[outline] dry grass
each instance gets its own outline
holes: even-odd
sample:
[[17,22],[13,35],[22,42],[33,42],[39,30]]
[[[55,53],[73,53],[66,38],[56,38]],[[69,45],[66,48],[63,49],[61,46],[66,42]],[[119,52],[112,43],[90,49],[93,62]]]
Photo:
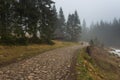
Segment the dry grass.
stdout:
[[29,58],[33,56],[37,55],[46,51],[51,50],[53,49],[67,46],[76,45],[76,43],[67,42],[55,41],[53,42],[56,44],[52,45],[43,44],[39,45],[35,45],[23,46],[0,46],[0,67],[7,65],[14,62],[17,62],[24,59]]
[[100,73],[103,74],[105,79],[102,80],[119,80],[120,78],[120,70],[119,66],[120,62],[119,63],[120,59],[120,58],[118,58],[115,56],[111,55],[106,51],[105,50],[100,48],[94,47],[95,48],[91,48],[91,56],[94,60],[96,64],[99,69]]
[[90,57],[87,52],[86,54],[86,49],[84,49],[80,50],[78,57],[76,69],[77,73],[80,73],[77,76],[77,80],[119,80],[120,78],[120,68],[119,66],[120,62],[120,58],[117,57],[109,54],[107,51],[101,48],[95,47],[91,47],[90,50]]
[[77,61],[76,72],[78,73],[77,76],[77,80],[102,80],[103,75],[99,74],[98,69],[94,66],[94,62],[90,56],[86,53],[85,49],[81,49],[83,50],[80,50]]

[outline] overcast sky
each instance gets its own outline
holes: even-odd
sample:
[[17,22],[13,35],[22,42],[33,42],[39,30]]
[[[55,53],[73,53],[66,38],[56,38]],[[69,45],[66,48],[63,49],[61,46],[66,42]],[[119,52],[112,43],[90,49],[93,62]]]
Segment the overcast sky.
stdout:
[[76,10],[78,11],[80,19],[82,20],[85,19],[88,25],[92,22],[94,22],[102,20],[106,21],[110,21],[114,19],[114,17],[119,18],[120,18],[120,0],[54,0],[56,3],[57,9],[59,9],[59,7],[62,7],[65,15],[67,17],[69,13],[71,13],[75,11]]

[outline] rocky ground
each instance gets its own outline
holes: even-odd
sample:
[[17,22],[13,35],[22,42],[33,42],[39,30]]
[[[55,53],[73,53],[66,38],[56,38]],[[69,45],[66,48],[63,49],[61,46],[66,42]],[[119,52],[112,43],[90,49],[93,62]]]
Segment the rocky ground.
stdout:
[[75,62],[75,56],[77,53],[76,51],[80,49],[83,46],[73,46],[71,47],[61,48],[46,52],[30,59],[21,61],[22,62],[12,64],[8,66],[0,68],[0,80],[76,80],[75,76],[74,67],[73,69]]

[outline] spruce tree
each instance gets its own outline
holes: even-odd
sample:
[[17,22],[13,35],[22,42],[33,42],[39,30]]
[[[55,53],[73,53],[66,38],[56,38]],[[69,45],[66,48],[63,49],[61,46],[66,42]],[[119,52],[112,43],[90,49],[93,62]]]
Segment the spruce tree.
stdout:
[[[26,44],[27,40],[28,41],[33,43],[40,42],[41,40],[48,43],[51,42],[55,28],[55,21],[57,21],[57,16],[55,6],[51,5],[54,3],[52,0],[0,0],[0,39],[1,43],[11,43],[10,40],[16,43],[22,44]],[[28,34],[28,36],[25,35]]]
[[6,43],[7,44],[12,43],[11,34],[11,27],[12,25],[11,24],[12,20],[12,16],[11,18],[13,11],[12,12],[13,6],[13,4],[14,0],[0,0],[0,38],[2,43]]
[[54,13],[52,9],[51,3],[52,5],[54,2],[50,0],[48,0],[50,1],[46,0],[42,2],[44,3],[40,5],[42,6],[41,9],[41,18],[40,29],[39,33],[40,31],[40,37],[42,41],[49,43],[51,43],[52,36],[53,34],[53,30],[52,30],[54,26],[53,22],[54,18],[53,20]]
[[81,34],[81,39],[84,41],[86,41],[89,36],[87,36],[88,34],[88,30],[85,19],[84,19],[82,23],[82,27]]
[[52,11],[53,9],[53,18],[52,16],[53,19],[52,21],[53,25],[53,29],[52,27],[53,33],[53,39],[55,39],[57,30],[58,28],[58,14],[56,8],[56,6],[54,4]]
[[57,37],[60,39],[64,40],[65,37],[66,27],[65,19],[64,14],[62,8],[60,8],[58,18],[58,22],[57,33]]
[[79,17],[77,13],[77,12],[76,10],[74,14],[69,14],[67,24],[67,32],[68,40],[73,41],[79,41],[80,40],[81,28]]

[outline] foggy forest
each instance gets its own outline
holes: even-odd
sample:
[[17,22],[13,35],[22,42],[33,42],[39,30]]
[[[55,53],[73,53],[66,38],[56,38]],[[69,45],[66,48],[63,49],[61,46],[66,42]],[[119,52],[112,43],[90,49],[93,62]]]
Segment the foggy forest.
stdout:
[[116,0],[110,0],[112,1],[106,0],[107,1],[101,0],[93,0],[88,1],[86,0],[55,0],[0,0],[0,80],[119,80],[120,78],[120,13],[120,8],[119,7],[120,1]]

